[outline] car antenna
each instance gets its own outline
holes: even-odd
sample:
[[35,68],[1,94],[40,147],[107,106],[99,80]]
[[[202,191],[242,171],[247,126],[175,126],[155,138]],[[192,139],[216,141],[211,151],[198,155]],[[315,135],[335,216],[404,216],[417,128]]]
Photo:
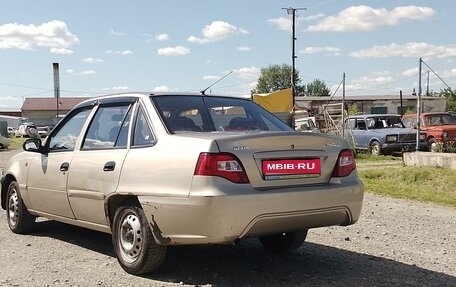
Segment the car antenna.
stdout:
[[221,78],[216,81],[212,84],[203,90],[199,92],[203,95],[205,95],[205,92],[210,88],[222,80],[228,76],[232,73],[234,72],[232,71],[229,72],[229,73],[225,75]]

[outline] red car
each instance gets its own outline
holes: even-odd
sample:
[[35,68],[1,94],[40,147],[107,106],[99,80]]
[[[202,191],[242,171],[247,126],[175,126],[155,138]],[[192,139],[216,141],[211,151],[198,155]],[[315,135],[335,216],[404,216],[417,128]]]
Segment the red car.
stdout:
[[[428,145],[429,151],[435,152],[442,151],[443,146],[450,144],[456,144],[456,119],[451,113],[445,112],[430,112],[426,113],[420,113],[420,130],[426,132],[426,138]],[[417,128],[417,114],[408,114],[403,116],[402,120],[405,126],[411,128]]]

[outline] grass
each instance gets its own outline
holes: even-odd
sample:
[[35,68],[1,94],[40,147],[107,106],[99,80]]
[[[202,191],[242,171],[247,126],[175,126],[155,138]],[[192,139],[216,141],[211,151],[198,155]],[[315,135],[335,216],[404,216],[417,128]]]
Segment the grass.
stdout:
[[373,162],[392,161],[402,161],[402,156],[384,155],[374,156],[369,153],[363,152],[358,152],[356,155],[356,162],[362,163]]
[[18,138],[12,137],[11,140],[10,146],[7,148],[11,150],[22,149],[22,146],[23,142],[28,138]]
[[363,170],[359,170],[360,177],[365,186],[366,192],[398,198],[402,198],[434,203],[436,204],[456,207],[456,176],[454,170],[435,167],[427,167],[405,166],[403,167]]

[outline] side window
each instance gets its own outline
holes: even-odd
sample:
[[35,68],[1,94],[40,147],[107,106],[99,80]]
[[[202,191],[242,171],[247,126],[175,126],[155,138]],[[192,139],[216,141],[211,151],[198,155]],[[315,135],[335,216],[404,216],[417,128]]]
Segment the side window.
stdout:
[[356,128],[356,119],[350,119],[346,121],[345,124],[345,129],[350,129],[352,130]]
[[363,119],[357,119],[356,124],[356,129],[361,130],[366,130],[366,121]]
[[129,105],[123,105],[121,106],[101,106],[97,111],[90,125],[82,147],[84,149],[102,149],[118,147],[127,147],[128,130],[131,115]]
[[144,112],[142,108],[140,108],[137,115],[135,123],[133,139],[133,146],[141,146],[150,145],[154,143],[155,141],[152,131],[149,125],[146,117]]
[[91,111],[91,109],[85,109],[77,112],[62,125],[59,129],[49,140],[49,151],[62,150],[70,151],[74,150],[76,142],[81,132],[81,130],[87,118]]

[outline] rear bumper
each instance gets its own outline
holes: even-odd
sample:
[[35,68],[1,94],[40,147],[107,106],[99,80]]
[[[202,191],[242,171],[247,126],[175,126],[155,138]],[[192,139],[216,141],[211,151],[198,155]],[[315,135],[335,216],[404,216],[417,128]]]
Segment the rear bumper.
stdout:
[[[347,225],[355,223],[359,218],[361,212],[363,197],[363,186],[355,172],[342,182],[335,178],[330,184],[314,187],[294,187],[263,191],[253,189],[247,185],[239,185],[236,191],[230,190],[230,194],[221,191],[220,187],[224,187],[226,180],[208,177],[195,177],[192,190],[197,189],[186,198],[177,198],[146,196],[140,196],[139,198],[148,220],[154,230],[154,236],[159,243],[167,245],[194,244],[231,243],[240,238],[333,225]],[[213,184],[208,186],[208,180]]]

